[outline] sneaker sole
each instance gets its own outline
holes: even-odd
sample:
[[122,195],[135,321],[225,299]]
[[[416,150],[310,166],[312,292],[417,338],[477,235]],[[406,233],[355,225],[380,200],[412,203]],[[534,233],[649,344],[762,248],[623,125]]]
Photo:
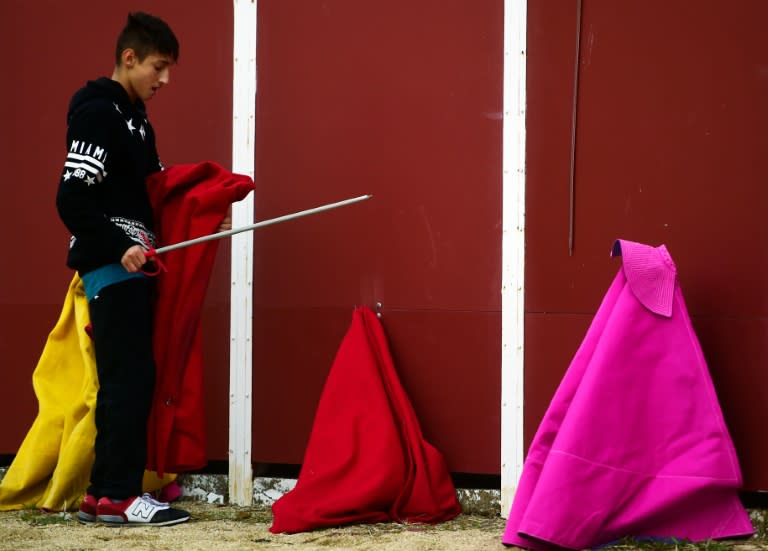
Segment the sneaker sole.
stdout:
[[183,523],[190,520],[190,516],[177,519],[174,519],[163,522],[127,522],[122,517],[114,515],[100,515],[96,518],[106,526],[115,527],[140,527],[163,526],[168,526]]
[[77,519],[80,523],[85,524],[96,524],[98,521],[96,515],[94,515],[80,511],[79,511],[77,515]]

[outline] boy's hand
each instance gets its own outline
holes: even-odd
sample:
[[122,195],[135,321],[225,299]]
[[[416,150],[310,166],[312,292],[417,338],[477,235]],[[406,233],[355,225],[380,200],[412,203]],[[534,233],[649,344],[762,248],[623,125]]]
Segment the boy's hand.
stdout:
[[229,209],[222,222],[221,221],[219,226],[216,231],[219,232],[227,231],[232,229],[232,210],[231,205]]
[[125,252],[121,260],[121,264],[128,272],[133,273],[138,272],[147,261],[145,254],[145,249],[139,245],[134,245]]

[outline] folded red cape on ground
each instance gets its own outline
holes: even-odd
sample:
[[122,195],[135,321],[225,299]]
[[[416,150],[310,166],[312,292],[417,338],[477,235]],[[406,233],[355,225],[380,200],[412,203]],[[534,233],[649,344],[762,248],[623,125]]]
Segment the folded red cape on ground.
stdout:
[[345,524],[396,521],[419,523],[435,523],[449,520],[460,513],[460,507],[443,455],[423,438],[417,418],[396,373],[383,329],[376,315],[367,306],[354,309],[352,323],[338,351],[321,396],[297,486],[273,504],[274,521],[269,531],[292,533]]
[[[161,261],[168,270],[157,275],[158,299],[155,312],[154,347],[157,371],[154,401],[148,427],[148,469],[163,472],[181,472],[201,468],[207,461],[204,418],[203,377],[200,319],[205,294],[209,281],[219,241],[214,240],[162,254]],[[191,165],[177,165],[152,175],[146,182],[155,217],[157,234],[161,245],[167,245],[214,233],[233,202],[243,199],[255,187],[251,177],[231,173],[215,163],[205,162]]]

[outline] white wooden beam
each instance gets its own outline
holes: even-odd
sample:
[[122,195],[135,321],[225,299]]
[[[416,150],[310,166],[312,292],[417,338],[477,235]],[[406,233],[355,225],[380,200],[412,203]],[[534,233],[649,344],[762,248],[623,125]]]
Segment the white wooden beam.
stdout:
[[526,96],[527,24],[527,0],[504,0],[504,36],[502,166],[503,221],[502,227],[502,306],[501,479],[501,515],[507,518],[524,462],[523,447],[524,322],[525,214]]
[[[253,503],[253,478],[251,452],[252,398],[253,237],[251,231],[232,236],[231,243],[230,365],[229,423],[229,499],[231,503],[245,506]],[[256,91],[256,0],[234,0],[233,73],[232,172],[255,176],[255,113]],[[233,205],[233,228],[253,224],[254,200],[252,192],[243,200]]]

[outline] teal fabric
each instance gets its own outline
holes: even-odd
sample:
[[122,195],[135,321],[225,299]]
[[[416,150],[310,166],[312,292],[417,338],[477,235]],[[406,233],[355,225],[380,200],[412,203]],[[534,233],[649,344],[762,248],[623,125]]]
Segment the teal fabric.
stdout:
[[108,286],[130,279],[149,277],[141,272],[130,273],[119,263],[113,263],[94,270],[82,275],[81,276],[86,296],[89,303],[98,294],[100,290]]

